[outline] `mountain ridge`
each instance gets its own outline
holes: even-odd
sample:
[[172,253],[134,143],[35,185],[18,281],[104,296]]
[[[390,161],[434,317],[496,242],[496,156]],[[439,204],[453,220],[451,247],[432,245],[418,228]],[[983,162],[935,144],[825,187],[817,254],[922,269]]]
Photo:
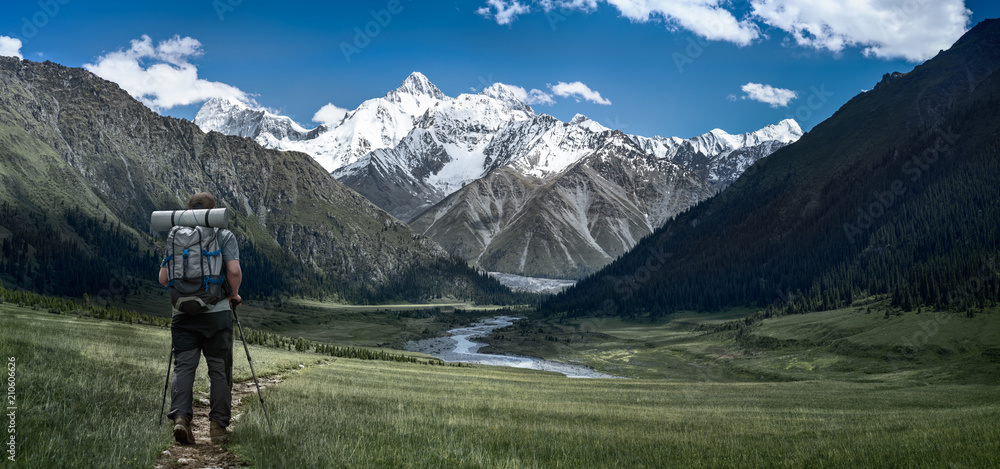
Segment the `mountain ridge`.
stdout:
[[[1000,218],[996,205],[997,148],[998,103],[1000,96],[1000,21],[987,20],[974,27],[949,50],[870,91],[859,94],[801,138],[754,165],[726,190],[664,225],[621,258],[544,305],[548,313],[597,314],[665,314],[680,309],[714,310],[734,306],[773,306],[793,312],[836,308],[870,296],[889,296],[894,306],[909,311],[923,304],[942,309],[970,307],[965,300],[954,302],[955,297],[973,298],[972,306],[998,300],[995,286],[961,294],[964,279],[975,279],[995,270],[997,225]],[[661,256],[652,269],[641,270],[650,251]]]
[[[364,154],[314,156],[319,161],[340,161],[332,176],[443,245],[450,252],[486,270],[553,278],[580,278],[611,261],[665,221],[728,185],[746,168],[775,150],[798,139],[804,133],[792,118],[749,133],[733,135],[717,129],[689,139],[622,135],[619,158],[648,162],[641,172],[600,164],[597,172],[569,169],[600,151],[606,160],[612,154],[600,147],[620,133],[579,114],[567,123],[546,114],[538,114],[518,96],[524,91],[498,82],[478,93],[447,97],[424,76],[415,72],[386,96],[364,102],[359,110],[376,105],[386,107],[385,119],[367,122],[365,133],[382,135],[381,143]],[[245,123],[243,129],[226,129],[225,119],[243,121],[243,111],[216,118],[222,104],[209,102],[195,120],[204,129],[218,128],[254,138],[267,146],[295,145],[299,134],[285,132],[284,144],[275,144],[276,135],[260,131],[278,124],[264,125],[265,119],[278,122],[272,115],[258,112],[261,124]],[[483,198],[486,193],[510,202],[528,193],[564,208],[559,218],[575,212],[586,219],[551,223],[504,210],[551,210],[524,199],[499,211]],[[548,261],[527,265],[525,259],[513,259],[500,245],[489,248],[494,240],[505,245],[504,229],[519,232],[523,244],[509,246],[527,256],[540,256]],[[358,124],[360,110],[349,112],[336,128],[311,131],[317,146],[331,135],[342,135]],[[576,177],[576,190],[602,191],[585,197],[547,196],[537,192],[549,188],[569,189],[548,180],[568,180]],[[467,193],[471,201],[458,204],[445,200],[457,193]],[[646,178],[639,186],[620,177],[625,173]],[[519,172],[525,179],[497,172],[504,168]],[[502,187],[516,191],[514,199],[497,192]],[[345,147],[314,147],[315,151],[343,151]],[[444,216],[442,209],[462,210],[467,213]],[[653,199],[644,202],[636,197],[640,191]],[[520,224],[528,219],[536,220],[531,228]],[[457,223],[469,226],[443,227],[441,223]],[[498,184],[484,181],[496,173]],[[524,237],[532,232],[533,247]],[[667,190],[652,189],[653,181]],[[595,205],[591,207],[572,207],[579,203]],[[691,170],[682,174],[674,165]],[[668,191],[686,191],[666,197]],[[404,129],[392,127],[403,121]],[[680,180],[661,177],[668,174]]]
[[[66,218],[77,203],[76,219],[97,220],[97,226],[121,226],[121,238],[137,248],[136,262],[144,262],[162,241],[147,234],[150,211],[182,207],[190,194],[202,189],[213,193],[222,205],[234,209],[232,230],[237,233],[248,272],[248,290],[264,295],[297,292],[361,301],[406,296],[414,300],[437,294],[470,294],[497,287],[472,271],[463,271],[436,242],[417,234],[354,191],[333,180],[313,158],[302,153],[268,150],[245,138],[202,132],[194,123],[155,114],[116,85],[79,68],[0,57],[0,150],[0,169],[5,183],[0,195],[9,209],[3,223],[14,235],[14,242],[23,254],[4,255],[4,271],[20,283],[35,279],[69,259],[42,259],[31,254],[60,243],[55,239],[34,239],[20,224],[32,225],[61,238],[91,239],[75,226],[94,226],[89,222],[72,224]],[[108,256],[107,248],[81,241],[76,248],[84,258],[99,262],[95,255]],[[420,289],[402,279],[421,270],[427,281]],[[142,279],[154,267],[135,265],[127,273]],[[17,257],[18,265],[7,262]]]
[[[504,165],[515,164],[527,173],[539,177],[557,173],[593,150],[596,135],[613,130],[579,114],[567,124],[547,114],[538,114],[518,97],[513,87],[498,82],[475,94],[461,94],[454,98],[446,96],[422,74],[414,71],[400,86],[380,98],[373,98],[346,114],[338,125],[307,130],[297,125],[298,133],[280,129],[277,136],[266,131],[271,126],[248,121],[243,110],[230,117],[218,98],[207,102],[194,120],[203,130],[250,137],[269,148],[294,149],[312,155],[337,178],[401,220],[410,221],[419,213],[465,185]],[[727,156],[744,147],[754,147],[743,152],[742,162],[718,163],[704,169],[704,177],[711,178],[719,189],[735,179],[735,173],[774,149],[797,139],[803,132],[794,120],[787,119],[754,132],[732,135],[717,129],[691,139],[632,136],[643,148],[661,158],[687,158],[686,164],[708,165],[720,155]],[[257,111],[260,121],[276,121],[277,116]],[[761,138],[769,133],[774,145],[766,146]],[[370,108],[376,108],[378,117],[368,116]]]

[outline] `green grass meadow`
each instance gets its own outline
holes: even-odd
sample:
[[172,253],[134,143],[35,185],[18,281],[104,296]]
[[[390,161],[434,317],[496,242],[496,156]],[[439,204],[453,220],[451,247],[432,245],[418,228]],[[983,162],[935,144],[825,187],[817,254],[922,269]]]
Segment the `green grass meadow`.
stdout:
[[713,328],[742,321],[753,310],[735,310],[719,314],[697,313],[678,313],[665,322],[625,321],[618,318],[587,318],[548,322],[529,320],[493,334],[485,351],[535,355],[568,362],[582,363],[607,373],[639,378],[721,382],[826,380],[882,382],[899,385],[946,384],[1000,384],[1000,309],[970,316],[961,313],[909,312],[871,310],[865,307],[851,307],[836,310],[769,318],[751,327],[739,341],[732,331],[713,332]]
[[[302,338],[345,346],[401,348],[406,341],[433,336],[449,328],[458,327],[490,314],[499,306],[481,306],[446,298],[426,304],[348,305],[293,298],[278,303],[248,299],[240,308],[239,313],[244,326],[271,332],[294,338]],[[137,289],[124,300],[119,296],[112,297],[109,305],[161,317],[170,317],[171,309],[161,286],[140,282]],[[441,310],[445,315],[438,315]]]
[[231,449],[258,467],[497,467],[501,468],[694,467],[986,467],[996,464],[1000,442],[1000,403],[995,385],[905,387],[839,382],[745,383],[691,383],[656,380],[579,380],[546,373],[488,368],[426,368],[396,364],[339,360],[331,365],[305,370],[266,394],[276,434],[267,435],[257,412],[235,432]]
[[[283,371],[284,382],[263,391],[275,432],[270,435],[257,399],[246,399],[227,448],[255,468],[370,468],[829,467],[995,467],[1000,459],[1000,382],[986,379],[994,370],[978,351],[991,349],[996,314],[976,316],[941,329],[908,368],[880,370],[875,366],[887,345],[871,338],[875,351],[843,352],[870,336],[863,323],[910,333],[906,317],[875,318],[853,310],[765,320],[753,332],[766,347],[742,352],[722,334],[706,334],[703,328],[742,316],[681,315],[673,321],[653,325],[608,321],[541,326],[547,333],[564,328],[557,350],[639,379],[570,379],[554,373],[481,366],[452,367],[328,357],[263,347],[251,347],[259,375]],[[157,425],[169,340],[167,328],[119,323],[0,304],[0,354],[17,360],[17,463],[9,467],[152,467],[157,454],[173,445],[169,425]],[[964,379],[927,379],[926,374],[944,371],[951,357]],[[249,368],[237,343],[236,380],[249,379]],[[202,365],[197,387],[206,391],[208,382]],[[954,341],[958,356],[939,352]],[[825,335],[827,346],[811,339]],[[642,361],[653,372],[640,372]],[[846,323],[839,333],[833,323]]]
[[[15,358],[16,438],[16,467],[46,468],[73,467],[151,467],[156,456],[172,444],[171,426],[158,422],[170,345],[169,330],[161,327],[143,326],[57,314],[0,303],[0,351],[6,364],[10,356]],[[251,352],[259,375],[273,374],[279,370],[318,362],[322,357],[253,346]],[[234,380],[250,379],[251,374],[244,354],[234,357]],[[196,383],[196,390],[208,391],[207,369],[202,359]],[[4,452],[4,463],[10,462]]]

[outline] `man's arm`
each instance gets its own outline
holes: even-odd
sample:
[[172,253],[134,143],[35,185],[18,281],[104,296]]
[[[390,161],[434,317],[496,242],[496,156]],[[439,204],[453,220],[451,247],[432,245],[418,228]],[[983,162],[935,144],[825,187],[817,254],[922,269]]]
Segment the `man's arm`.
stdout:
[[231,289],[230,300],[238,306],[242,301],[242,300],[238,292],[242,281],[242,272],[239,260],[237,259],[226,262],[226,268],[227,274],[226,279],[229,284]]
[[167,286],[168,282],[168,272],[166,267],[161,267],[159,271],[158,278],[158,282],[165,287]]

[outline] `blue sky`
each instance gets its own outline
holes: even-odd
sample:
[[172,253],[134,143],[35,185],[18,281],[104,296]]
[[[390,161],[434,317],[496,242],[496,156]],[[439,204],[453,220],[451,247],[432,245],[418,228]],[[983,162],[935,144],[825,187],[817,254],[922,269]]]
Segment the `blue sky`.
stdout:
[[78,0],[33,0],[0,6],[0,54],[90,69],[119,84],[162,114],[193,119],[201,102],[213,96],[235,96],[291,117],[309,128],[321,107],[351,109],[394,88],[413,71],[420,71],[449,96],[480,90],[496,81],[524,88],[537,110],[567,121],[579,112],[605,125],[633,134],[690,137],[718,127],[732,133],[751,131],[792,116],[808,131],[863,89],[871,89],[885,72],[906,71],[945,47],[979,21],[1000,16],[1000,5],[990,0],[854,0],[850,9],[830,0],[484,0],[437,2],[390,0],[346,2],[266,2],[254,0],[157,0],[138,2],[109,2]]

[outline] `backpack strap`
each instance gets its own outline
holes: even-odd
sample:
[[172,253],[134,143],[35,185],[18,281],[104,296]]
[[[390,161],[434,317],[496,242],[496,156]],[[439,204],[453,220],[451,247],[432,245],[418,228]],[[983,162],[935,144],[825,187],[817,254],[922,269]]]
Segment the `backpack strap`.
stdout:
[[[176,257],[176,250],[173,242],[176,232],[179,228],[179,226],[173,226],[170,231],[167,238],[167,244],[169,251],[169,255],[164,260],[160,267],[166,267],[168,270],[168,276],[172,277],[174,269],[174,264]],[[165,287],[165,289],[169,289],[174,283],[175,278],[168,278],[168,283]]]
[[[202,250],[202,266],[202,278],[204,279],[205,289],[206,293],[209,289],[211,284],[216,284],[220,285],[224,282],[224,278],[216,279],[212,279],[210,275],[206,275],[204,265],[207,260],[208,266],[208,273],[212,274],[212,257],[221,256],[222,251],[221,246],[217,250],[210,252],[205,249],[205,244],[202,239],[199,239],[199,246]],[[213,238],[218,245],[218,235],[219,229],[213,227],[212,229],[212,240]],[[201,236],[201,228],[199,228],[199,236]],[[206,221],[207,219],[207,211],[206,213]],[[221,263],[221,258],[219,260]]]
[[[201,249],[203,242],[202,230],[199,226],[195,228],[198,234],[198,249]],[[205,268],[204,264],[205,260],[203,256],[199,256],[199,266],[201,270],[201,275],[204,279],[205,275]],[[185,249],[186,253],[189,250]]]

